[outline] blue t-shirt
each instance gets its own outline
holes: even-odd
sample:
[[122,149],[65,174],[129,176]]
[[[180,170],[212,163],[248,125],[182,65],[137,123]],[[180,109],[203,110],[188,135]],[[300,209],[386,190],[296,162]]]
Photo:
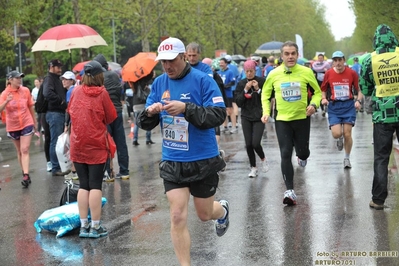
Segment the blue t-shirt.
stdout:
[[264,77],[267,78],[267,77],[270,72],[271,71],[275,68],[271,65],[267,65],[264,69]]
[[199,61],[196,65],[191,65],[191,67],[201,71],[207,74],[211,77],[213,77],[213,72],[211,68],[206,64]]
[[[214,128],[206,129],[199,129],[184,119],[184,115],[171,116],[166,111],[162,111],[159,115],[162,135],[162,160],[181,162],[191,162],[215,157],[219,154],[217,142],[216,141]],[[164,99],[167,99],[193,103],[199,106],[207,107],[212,106],[225,107],[221,93],[217,84],[210,76],[198,70],[191,68],[191,72],[181,79],[171,79],[165,74],[158,76],[153,83],[151,90],[146,102],[146,108],[154,103],[160,102]]]
[[262,71],[261,67],[257,66],[256,65],[255,71],[255,75],[259,77],[262,77]]
[[[225,85],[230,83],[233,82],[235,83],[236,80],[234,75],[232,71],[228,68],[227,68],[223,71],[224,70],[220,70],[217,72],[222,79]],[[233,91],[231,87],[226,89],[225,90],[227,99],[228,98],[233,98]]]
[[68,90],[66,94],[66,102],[69,103],[73,90],[75,86],[71,86]]
[[352,65],[351,69],[355,71],[358,75],[359,77],[360,73],[361,65],[358,63],[354,63],[356,64]]
[[229,69],[233,72],[236,82],[234,86],[232,88],[233,92],[236,89],[237,81],[240,74],[238,69],[236,65],[229,63],[228,66]]

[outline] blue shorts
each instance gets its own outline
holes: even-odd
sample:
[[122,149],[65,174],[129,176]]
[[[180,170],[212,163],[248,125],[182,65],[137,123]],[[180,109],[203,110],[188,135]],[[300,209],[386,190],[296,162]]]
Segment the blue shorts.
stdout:
[[22,130],[10,132],[7,132],[7,136],[12,139],[15,140],[19,140],[21,136],[28,136],[33,134],[34,132],[34,127],[35,126],[31,125],[22,129]]
[[328,107],[328,112],[329,128],[331,129],[332,126],[339,124],[350,124],[353,126],[355,125],[356,117],[356,111],[353,100],[350,100],[346,101],[330,101]]

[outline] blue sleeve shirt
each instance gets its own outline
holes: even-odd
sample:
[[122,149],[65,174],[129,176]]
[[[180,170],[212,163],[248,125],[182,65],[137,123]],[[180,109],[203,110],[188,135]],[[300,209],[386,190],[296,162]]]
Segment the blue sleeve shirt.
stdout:
[[[228,84],[232,82],[236,83],[236,80],[233,73],[230,69],[229,70],[228,68],[223,71],[224,70],[219,70],[218,73],[222,79],[224,84]],[[233,91],[231,87],[226,89],[225,90],[227,99],[228,98],[233,98]]]
[[71,86],[73,87],[70,87],[66,94],[66,103],[69,103],[73,90],[75,86]]
[[[162,135],[162,160],[181,162],[191,162],[215,157],[219,154],[217,142],[216,141],[214,128],[208,129],[201,129],[197,128],[185,120],[183,113],[176,116],[169,115],[166,111],[162,111],[159,115]],[[162,102],[162,99],[167,99],[193,103],[199,106],[207,107],[212,106],[225,107],[221,93],[215,81],[206,74],[198,70],[192,68],[190,72],[183,79],[170,79],[167,74],[163,74],[155,79],[152,85],[152,88],[146,102],[146,108],[154,103]]]
[[199,62],[195,65],[191,65],[191,67],[201,71],[207,74],[211,77],[213,77],[213,72],[211,68],[206,64],[201,62]]
[[236,88],[236,86],[238,82],[238,78],[240,74],[236,65],[230,63],[228,66],[228,68],[232,71],[235,78],[236,83],[235,84],[232,88],[233,92]]

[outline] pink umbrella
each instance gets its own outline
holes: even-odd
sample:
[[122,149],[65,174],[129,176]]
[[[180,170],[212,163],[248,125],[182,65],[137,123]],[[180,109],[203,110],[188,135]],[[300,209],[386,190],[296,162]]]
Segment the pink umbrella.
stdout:
[[32,52],[39,51],[49,51],[56,52],[73,49],[80,48],[89,48],[93,46],[106,45],[108,44],[105,41],[95,30],[90,27],[86,25],[80,24],[66,24],[51,28],[44,32],[35,43],[32,48]]
[[108,45],[105,41],[95,30],[90,27],[86,25],[80,24],[66,24],[64,25],[56,26],[45,31],[39,38],[32,47],[32,52],[41,51],[48,51],[57,52],[65,50],[68,50],[71,57],[71,49],[86,48],[86,49],[95,46]]

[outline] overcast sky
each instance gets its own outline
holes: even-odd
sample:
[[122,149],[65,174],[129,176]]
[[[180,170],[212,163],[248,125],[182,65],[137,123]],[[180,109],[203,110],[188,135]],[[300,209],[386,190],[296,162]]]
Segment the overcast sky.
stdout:
[[323,4],[326,8],[325,16],[326,14],[326,19],[329,23],[331,27],[332,32],[334,36],[337,41],[343,38],[343,37],[347,37],[352,35],[355,27],[355,17],[352,10],[349,7],[348,0],[319,0],[321,4]]

